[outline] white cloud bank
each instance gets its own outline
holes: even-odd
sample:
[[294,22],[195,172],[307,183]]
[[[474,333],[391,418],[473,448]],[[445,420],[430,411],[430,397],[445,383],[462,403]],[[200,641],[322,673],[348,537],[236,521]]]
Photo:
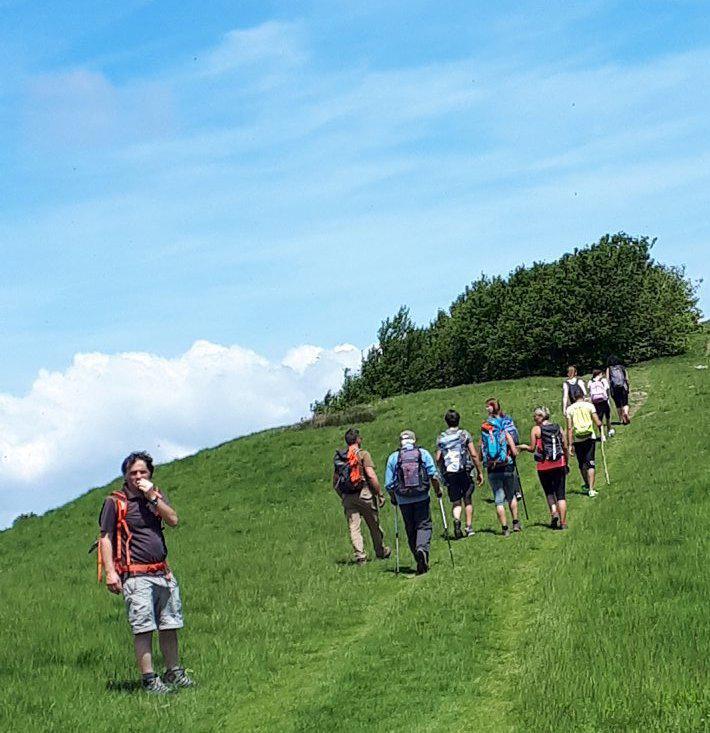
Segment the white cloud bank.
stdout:
[[65,372],[41,371],[27,396],[17,397],[0,394],[0,530],[10,525],[14,517],[23,512],[41,512],[72,499],[93,486],[107,482],[118,473],[121,460],[130,450],[147,449],[159,463],[178,458],[203,448],[256,430],[294,422],[308,413],[310,402],[342,384],[344,368],[357,369],[360,363],[360,350],[348,344],[326,349],[306,344],[290,350],[279,364],[247,349],[197,340],[186,353],[171,359],[140,352],[111,355],[99,353],[77,354]]

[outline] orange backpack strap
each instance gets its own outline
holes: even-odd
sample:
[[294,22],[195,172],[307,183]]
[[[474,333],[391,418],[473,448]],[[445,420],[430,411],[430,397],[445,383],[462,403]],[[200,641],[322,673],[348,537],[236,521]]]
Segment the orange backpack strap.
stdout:
[[[121,564],[122,552],[122,533],[126,534],[126,553],[127,557],[126,562],[130,562],[130,540],[132,536],[126,521],[127,505],[127,497],[125,493],[121,491],[115,491],[111,493],[110,497],[114,502],[116,513],[116,535],[115,540],[114,563]],[[103,574],[103,555],[101,547],[101,535],[99,538],[97,556],[97,574],[99,584],[102,580]]]

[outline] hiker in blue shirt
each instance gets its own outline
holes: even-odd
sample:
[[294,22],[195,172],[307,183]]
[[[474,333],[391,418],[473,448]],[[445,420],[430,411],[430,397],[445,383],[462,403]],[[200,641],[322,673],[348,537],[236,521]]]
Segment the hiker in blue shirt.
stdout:
[[389,456],[386,467],[385,486],[390,495],[391,502],[401,510],[410,549],[417,563],[417,575],[428,572],[432,525],[429,492],[431,485],[437,497],[441,497],[442,493],[434,460],[428,451],[416,445],[416,437],[413,431],[405,430],[400,435],[400,448]]

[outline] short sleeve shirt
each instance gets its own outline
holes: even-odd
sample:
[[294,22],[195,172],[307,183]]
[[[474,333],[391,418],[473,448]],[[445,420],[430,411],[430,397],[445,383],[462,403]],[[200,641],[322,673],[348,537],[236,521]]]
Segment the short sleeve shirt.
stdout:
[[[375,465],[369,452],[361,449],[359,452],[359,457],[363,467],[363,469],[368,468],[374,469]],[[361,490],[360,497],[364,499],[368,499],[372,498],[372,493],[370,489],[366,474],[365,475],[365,484]]]
[[[165,561],[168,554],[162,527],[162,521],[143,496],[129,498],[127,504],[126,519],[131,535],[130,546],[131,564],[151,564]],[[99,521],[101,535],[109,536],[116,553],[116,504],[113,498],[107,497],[104,502]],[[122,531],[121,536],[122,540],[121,557],[126,558],[126,537]],[[169,504],[167,499],[161,490],[162,500]]]

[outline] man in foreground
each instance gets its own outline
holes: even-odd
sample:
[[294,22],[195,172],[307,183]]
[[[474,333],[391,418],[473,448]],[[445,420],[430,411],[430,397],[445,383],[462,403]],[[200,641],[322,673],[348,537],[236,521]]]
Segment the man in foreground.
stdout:
[[476,473],[476,484],[480,487],[483,482],[483,471],[478,452],[469,433],[459,427],[461,414],[452,409],[446,412],[444,419],[448,428],[439,435],[435,458],[448,492],[449,498],[453,506],[452,511],[454,522],[454,537],[459,540],[463,535],[461,525],[462,505],[465,505],[466,523],[466,537],[475,535],[472,525],[473,513],[472,497],[474,486],[470,471],[475,465]]
[[428,451],[416,445],[416,437],[413,431],[405,430],[400,435],[400,448],[389,456],[386,468],[386,487],[393,505],[401,510],[410,549],[417,563],[417,576],[428,572],[432,531],[429,491],[432,485],[437,497],[442,497],[441,488],[433,458]]
[[346,449],[335,453],[334,462],[333,487],[341,499],[346,517],[355,560],[358,565],[363,565],[367,560],[361,528],[361,520],[364,519],[369,529],[377,558],[384,559],[391,555],[391,550],[383,544],[384,536],[379,521],[379,510],[384,504],[384,498],[370,453],[362,448],[362,439],[358,430],[353,428],[348,430],[345,434]]
[[[579,389],[571,389],[571,396],[573,402],[566,411],[567,425],[567,441],[571,453],[575,454],[583,481],[590,497],[595,497],[597,493],[595,486],[595,458],[596,436],[594,427],[601,428],[601,422],[596,412],[594,405],[584,400],[584,393]],[[605,442],[605,437],[602,431],[601,440]]]
[[[100,517],[99,560],[99,580],[104,569],[108,591],[117,594],[123,593],[129,622],[134,638],[136,660],[142,676],[142,688],[150,694],[166,694],[180,687],[191,687],[193,683],[179,663],[177,631],[183,624],[179,587],[166,562],[167,552],[162,526],[163,522],[174,528],[178,522],[177,514],[165,497],[151,482],[154,468],[151,456],[144,452],[135,452],[126,457],[121,468],[124,479],[123,488],[105,499]],[[153,632],[157,630],[166,670],[161,679],[154,671],[152,652]]]

